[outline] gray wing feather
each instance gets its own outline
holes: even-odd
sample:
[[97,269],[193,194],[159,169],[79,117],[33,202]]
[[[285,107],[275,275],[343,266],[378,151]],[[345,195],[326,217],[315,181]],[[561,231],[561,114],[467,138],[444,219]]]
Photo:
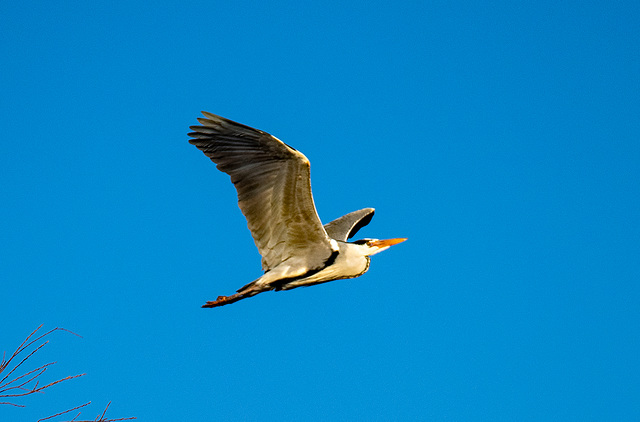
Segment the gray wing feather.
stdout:
[[332,254],[330,241],[317,214],[312,196],[310,182],[310,163],[304,155],[267,133],[232,121],[203,111],[204,118],[197,118],[202,126],[191,126],[190,141],[217,165],[218,169],[228,174],[237,191],[239,206],[246,219],[256,245],[262,257],[262,269],[267,271],[289,258],[304,258],[310,269],[320,268]]
[[330,237],[336,240],[342,241],[346,241],[354,236],[360,229],[368,224],[373,217],[375,210],[372,208],[364,208],[345,215],[328,223],[324,226],[325,230]]

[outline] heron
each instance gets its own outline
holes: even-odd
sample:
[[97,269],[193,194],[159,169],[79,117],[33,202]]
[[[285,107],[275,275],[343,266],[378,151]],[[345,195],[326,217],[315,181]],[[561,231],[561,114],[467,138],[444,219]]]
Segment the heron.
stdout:
[[312,195],[310,180],[310,162],[303,154],[270,134],[208,112],[201,112],[206,117],[197,119],[200,125],[190,126],[189,141],[214,162],[219,170],[229,175],[237,191],[238,204],[247,221],[248,226],[261,257],[263,275],[242,287],[234,294],[227,296],[218,296],[215,301],[208,301],[201,307],[211,308],[230,304],[266,291],[280,291],[362,276],[369,269],[370,257],[408,239],[405,238],[349,240],[364,226],[370,222],[374,214],[374,208],[365,208],[352,212],[323,225],[316,210]]

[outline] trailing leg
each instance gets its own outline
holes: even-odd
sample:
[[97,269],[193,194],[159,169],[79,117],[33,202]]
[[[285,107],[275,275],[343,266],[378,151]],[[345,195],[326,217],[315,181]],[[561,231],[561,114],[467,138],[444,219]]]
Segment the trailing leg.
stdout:
[[246,298],[251,297],[257,294],[269,290],[260,289],[257,285],[253,284],[244,287],[234,294],[229,296],[220,296],[214,301],[207,301],[201,308],[209,308],[218,307],[233,303]]

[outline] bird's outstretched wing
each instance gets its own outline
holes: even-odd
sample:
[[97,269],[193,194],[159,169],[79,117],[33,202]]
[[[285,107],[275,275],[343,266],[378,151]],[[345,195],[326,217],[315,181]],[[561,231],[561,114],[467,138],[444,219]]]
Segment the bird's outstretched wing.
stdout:
[[346,241],[354,236],[360,229],[368,224],[373,217],[375,210],[372,208],[364,208],[350,213],[336,219],[324,225],[324,227],[329,237],[333,238],[333,239],[346,242]]
[[197,118],[201,125],[189,127],[195,132],[189,133],[189,142],[198,148],[217,165],[218,169],[229,174],[238,194],[238,204],[246,219],[256,245],[262,257],[262,269],[268,271],[289,258],[304,258],[310,269],[321,268],[332,255],[330,240],[318,216],[312,197],[310,182],[310,163],[305,156],[268,133],[246,126],[204,111],[205,118]]

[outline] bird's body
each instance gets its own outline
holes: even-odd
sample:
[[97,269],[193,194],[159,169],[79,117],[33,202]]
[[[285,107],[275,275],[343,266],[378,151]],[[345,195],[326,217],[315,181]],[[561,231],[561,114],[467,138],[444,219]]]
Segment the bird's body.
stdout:
[[218,169],[230,175],[238,194],[238,203],[248,222],[248,226],[261,255],[264,274],[259,278],[239,289],[236,294],[229,296],[219,296],[216,301],[207,302],[203,307],[218,307],[270,290],[286,290],[341,279],[358,277],[369,269],[370,256],[407,239],[391,239],[385,240],[369,239],[353,242],[347,242],[361,227],[369,223],[374,213],[373,208],[367,208],[350,213],[323,226],[317,214],[311,193],[308,159],[301,153],[269,134],[204,111],[205,118],[199,118],[200,126],[191,126],[190,142],[200,149],[217,165]]

